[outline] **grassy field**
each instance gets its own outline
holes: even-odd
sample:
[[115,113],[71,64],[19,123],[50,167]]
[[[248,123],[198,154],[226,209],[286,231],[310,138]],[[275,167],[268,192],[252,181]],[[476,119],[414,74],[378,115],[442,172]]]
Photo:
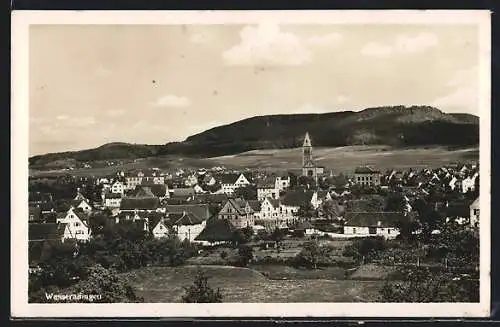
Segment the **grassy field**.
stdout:
[[[252,269],[223,266],[200,266],[210,278],[208,283],[214,288],[220,288],[224,296],[223,302],[247,303],[256,302],[281,303],[279,302],[371,302],[376,301],[383,281],[308,279],[278,280],[269,279],[261,273]],[[181,267],[149,267],[130,272],[122,275],[137,288],[138,295],[143,297],[146,303],[167,303],[180,302],[184,291],[183,286],[190,286],[193,282],[197,266],[183,266]]]
[[[396,149],[386,146],[347,146],[349,147],[326,148],[314,148],[314,155],[318,164],[325,166],[327,170],[331,169],[336,172],[351,173],[357,165],[372,165],[381,169],[404,169],[409,167],[418,168],[434,168],[453,163],[462,162],[474,162],[479,160],[479,148],[472,148],[452,150],[440,147]],[[38,171],[30,171],[31,176],[51,175],[65,173],[70,173],[74,175],[96,175],[111,174],[119,170],[125,170],[134,168],[141,169],[156,167],[162,169],[170,169],[182,167],[197,168],[204,167],[208,168],[223,165],[231,169],[244,168],[255,168],[273,170],[290,170],[299,169],[301,165],[302,155],[300,147],[295,149],[255,150],[235,155],[201,159],[193,158],[185,158],[169,156],[138,159],[134,163],[102,168],[81,169],[70,171],[55,170],[42,172]]]

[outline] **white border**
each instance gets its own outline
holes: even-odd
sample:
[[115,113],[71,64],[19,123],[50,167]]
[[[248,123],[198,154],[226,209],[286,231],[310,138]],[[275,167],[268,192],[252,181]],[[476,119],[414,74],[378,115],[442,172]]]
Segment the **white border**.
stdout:
[[[362,317],[487,317],[490,312],[490,181],[491,177],[490,158],[490,96],[491,92],[490,79],[491,43],[490,12],[484,10],[464,11],[416,11],[398,10],[376,11],[349,10],[344,11],[148,11],[24,11],[12,13],[12,120],[11,161],[12,167],[11,204],[12,210],[11,223],[11,315],[16,318],[29,317]],[[29,94],[29,25],[34,24],[123,24],[127,25],[184,24],[251,24],[270,20],[285,24],[472,24],[479,26],[480,54],[480,179],[481,206],[480,243],[480,303],[409,304],[363,303],[264,303],[178,304],[28,304],[27,293],[28,286],[27,227],[28,176]]]

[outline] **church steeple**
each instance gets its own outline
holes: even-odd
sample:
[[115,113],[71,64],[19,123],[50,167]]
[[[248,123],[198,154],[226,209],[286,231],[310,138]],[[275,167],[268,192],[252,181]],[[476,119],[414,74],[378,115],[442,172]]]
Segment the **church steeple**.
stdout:
[[310,147],[312,146],[311,143],[310,137],[308,132],[307,131],[304,139],[303,147]]
[[313,164],[312,150],[312,146],[308,131],[306,133],[303,144],[303,167],[309,166]]

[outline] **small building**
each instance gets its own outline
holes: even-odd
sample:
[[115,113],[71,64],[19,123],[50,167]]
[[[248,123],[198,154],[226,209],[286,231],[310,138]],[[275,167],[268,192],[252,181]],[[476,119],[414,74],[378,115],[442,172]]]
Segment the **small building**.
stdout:
[[227,220],[237,228],[241,228],[250,227],[254,225],[255,220],[254,216],[254,212],[248,201],[240,199],[234,199],[230,198],[222,208],[219,213],[218,218],[223,220]]
[[257,188],[257,200],[262,201],[267,198],[275,199],[279,199],[280,193],[280,189],[276,187],[276,183],[263,182],[259,184]]
[[117,180],[112,183],[110,189],[111,193],[119,194],[123,194],[125,189],[125,185],[120,181]]
[[121,194],[115,193],[108,193],[104,195],[104,206],[108,208],[119,208],[121,204],[122,198]]
[[345,235],[360,236],[382,236],[386,238],[394,238],[399,234],[398,223],[409,220],[411,216],[398,212],[346,212],[344,217],[345,221],[343,232]]
[[220,176],[220,180],[221,188],[222,193],[229,195],[233,195],[235,190],[238,188],[246,186],[251,184],[248,178],[242,173],[238,174],[224,174]]
[[360,185],[363,186],[378,186],[381,184],[380,180],[381,174],[379,170],[372,169],[371,167],[357,167],[355,170],[354,174],[355,182]]
[[471,203],[470,208],[470,223],[472,227],[477,227],[479,226],[479,222],[480,206],[479,197],[478,197]]
[[62,213],[58,215],[56,219],[56,223],[61,224],[65,224],[63,236],[63,240],[70,239],[74,239],[80,241],[89,241],[91,234],[91,230],[89,226],[89,222],[88,217],[83,211],[77,210],[72,207],[65,213]]
[[234,233],[237,229],[229,220],[225,219],[212,219],[207,222],[205,227],[197,237],[195,237],[195,242],[200,243],[204,245],[217,245],[230,243],[234,238]]

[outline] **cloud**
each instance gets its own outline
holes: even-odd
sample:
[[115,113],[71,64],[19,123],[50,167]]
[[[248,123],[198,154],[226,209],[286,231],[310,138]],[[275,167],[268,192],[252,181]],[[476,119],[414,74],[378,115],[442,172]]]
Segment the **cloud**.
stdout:
[[361,51],[361,54],[366,56],[379,57],[389,57],[393,52],[393,47],[390,46],[372,42],[364,46]]
[[452,89],[450,92],[434,100],[431,105],[450,111],[455,111],[457,110],[471,112],[477,112],[478,110],[479,97],[478,78],[478,67],[476,66],[470,68],[457,71],[455,73],[448,81],[447,86]]
[[240,33],[240,43],[226,51],[222,55],[225,61],[230,65],[263,65],[267,64],[274,65],[300,65],[312,61],[312,53],[297,36],[291,33],[281,31],[278,25],[268,23],[264,23],[257,26],[245,26]]
[[106,115],[112,117],[117,117],[122,115],[126,112],[123,110],[117,109],[115,110],[109,110],[105,112]]
[[371,42],[365,45],[361,50],[361,54],[373,57],[386,58],[395,54],[406,54],[423,52],[429,48],[437,46],[439,42],[435,34],[425,32],[427,33],[421,33],[417,35],[405,35],[405,34],[397,36],[393,44],[386,44]]
[[310,45],[323,46],[335,45],[340,43],[343,39],[342,35],[338,33],[331,33],[329,34],[314,36],[309,37],[306,41],[306,43]]
[[60,115],[56,117],[56,120],[64,121],[69,120],[69,117],[65,115]]
[[438,40],[435,34],[431,33],[421,33],[415,36],[401,35],[397,37],[396,44],[396,50],[400,52],[407,53],[413,53],[422,52],[426,50],[431,47],[438,46]]
[[106,77],[110,75],[111,75],[112,71],[106,68],[101,65],[97,68],[96,72],[99,76]]
[[91,116],[87,117],[74,117],[69,120],[68,124],[69,126],[78,127],[87,127],[95,124],[96,122],[95,118]]
[[201,33],[196,33],[191,35],[190,37],[190,41],[194,43],[205,44],[209,43],[212,39],[212,37],[208,34],[203,32]]
[[187,107],[191,105],[191,103],[189,99],[185,97],[173,95],[168,95],[161,97],[152,103],[151,102],[151,106],[156,107]]

